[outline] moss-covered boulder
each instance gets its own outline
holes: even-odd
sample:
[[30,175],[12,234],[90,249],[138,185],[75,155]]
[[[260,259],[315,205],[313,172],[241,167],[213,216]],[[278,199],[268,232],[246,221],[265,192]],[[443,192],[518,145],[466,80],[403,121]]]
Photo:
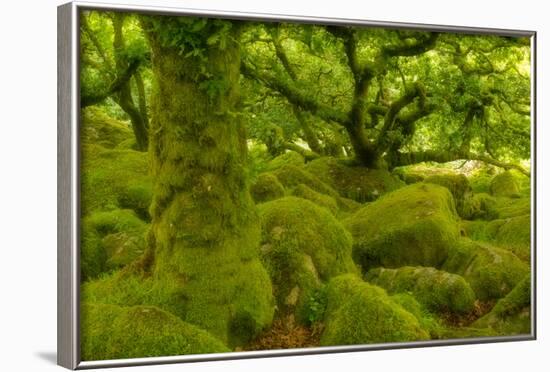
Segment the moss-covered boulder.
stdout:
[[260,203],[279,198],[285,196],[285,190],[283,186],[279,181],[277,177],[270,173],[262,173],[257,177],[256,181],[252,184],[250,188],[250,192],[252,197],[256,203]]
[[133,209],[142,219],[150,219],[148,210],[152,197],[152,182],[150,177],[147,153],[130,150],[105,150],[98,146],[84,146],[82,155],[81,194],[81,212],[85,216],[95,211],[103,211],[117,209]]
[[84,218],[81,225],[81,276],[84,281],[95,278],[101,273],[120,268],[135,260],[145,252],[145,236],[148,225],[143,221],[131,210],[116,210],[105,212],[96,212]]
[[442,173],[428,176],[424,180],[424,182],[440,185],[447,188],[452,194],[458,214],[463,217],[469,216],[470,212],[468,209],[468,203],[465,201],[471,197],[472,191],[468,179],[465,175],[456,173]]
[[411,293],[401,292],[390,296],[392,300],[403,307],[407,311],[414,315],[417,319],[422,329],[426,331],[430,336],[431,339],[440,339],[445,329],[440,319],[429,310],[415,298]]
[[113,233],[124,231],[131,231],[138,230],[143,231],[147,225],[144,221],[140,219],[134,211],[127,209],[118,209],[104,212],[96,212],[84,218],[83,223],[94,229],[103,236]]
[[501,197],[496,199],[496,203],[495,208],[498,218],[502,219],[522,216],[531,214],[531,200],[529,197],[513,198],[509,198]]
[[369,169],[361,166],[349,164],[349,161],[340,160],[335,158],[327,157],[323,157],[307,163],[306,170],[315,175],[338,192],[341,196],[355,200],[361,203],[377,199],[381,195],[403,186],[403,182],[386,170],[378,169]]
[[270,274],[273,285],[273,292],[276,298],[279,316],[294,314],[297,320],[305,323],[307,316],[306,304],[313,292],[324,282],[337,275],[357,270],[351,256],[352,240],[350,235],[329,211],[305,199],[294,197],[287,197],[261,204],[259,208],[262,227],[262,244],[261,249],[263,261]]
[[525,215],[523,216],[515,217],[504,220],[498,229],[495,236],[497,245],[509,250],[528,263],[530,261],[531,241],[531,219],[530,215]]
[[490,243],[513,253],[525,262],[530,262],[531,244],[531,219],[529,214],[522,216],[503,219],[497,219],[490,221],[463,221],[462,224],[466,236],[474,240]]
[[472,195],[464,200],[463,214],[462,217],[467,219],[474,220],[479,219],[488,220],[492,220],[498,218],[497,202],[495,198],[490,195],[486,193],[478,193]]
[[365,280],[386,289],[390,294],[408,292],[412,293],[416,299],[430,310],[441,312],[464,313],[470,312],[474,308],[475,294],[468,283],[461,276],[432,268],[424,267],[412,267],[407,266],[396,269],[391,269],[379,268],[370,270],[365,276]]
[[133,262],[144,254],[146,250],[146,245],[145,232],[141,232],[134,230],[135,231],[113,233],[105,236],[102,240],[103,247],[107,255],[106,266],[107,271],[119,269]]
[[299,167],[292,165],[285,165],[272,172],[279,180],[285,188],[290,190],[299,185],[303,184],[320,193],[338,198],[338,193],[328,185],[322,181],[316,176],[308,172],[301,167]]
[[288,151],[276,157],[269,161],[266,167],[266,170],[271,171],[278,169],[286,165],[290,165],[300,167],[304,165],[305,161],[304,157],[300,154],[294,151]]
[[469,174],[468,179],[469,177],[470,184],[474,193],[490,193],[490,188],[491,180],[494,178],[497,168],[483,164],[478,168]]
[[375,267],[382,266],[391,268],[407,265],[440,267],[447,257],[448,252],[455,244],[459,236],[456,213],[450,192],[442,186],[430,184],[418,183],[397,190],[364,207],[343,222],[354,237],[354,258],[366,270]]
[[495,196],[510,197],[519,197],[520,190],[519,188],[519,184],[514,175],[509,171],[505,171],[495,176],[491,181],[490,186],[490,190],[491,194]]
[[407,311],[390,297],[382,288],[364,282],[354,274],[347,274],[332,279],[327,287],[327,306],[325,314],[325,327],[320,340],[321,346],[340,345],[356,345],[373,343],[413,341],[429,339],[428,333],[422,329],[416,317]]
[[129,124],[112,118],[99,108],[93,106],[89,106],[82,110],[82,114],[80,139],[83,144],[94,144],[99,145],[105,148],[112,149],[124,142],[132,141],[134,137],[132,130]]
[[81,229],[80,240],[80,269],[81,279],[83,282],[97,277],[106,271],[107,255],[102,243],[102,239],[95,229],[90,228],[83,224]]
[[325,208],[330,211],[333,215],[337,214],[339,209],[336,199],[328,195],[317,192],[304,184],[300,184],[292,190],[292,195],[305,199],[309,200],[317,205]]
[[114,359],[137,358],[161,356],[200,354],[226,352],[230,351],[223,343],[205,331],[184,322],[175,316],[156,307],[146,306],[122,307],[113,305],[91,304],[86,303],[81,306],[81,352],[83,361]]
[[492,328],[499,334],[504,335],[527,334],[531,334],[531,275],[527,274],[507,296],[499,300],[490,312],[472,324],[473,327],[483,328],[488,327]]
[[415,171],[409,167],[398,167],[394,169],[393,168],[392,174],[396,176],[401,179],[401,180],[407,184],[411,184],[424,181],[426,177],[426,175]]
[[477,298],[483,301],[502,298],[512,290],[517,284],[529,271],[529,266],[512,253],[503,249],[497,248],[489,245],[485,243],[475,242],[469,239],[462,239],[451,251],[448,258],[442,268],[449,272],[458,274],[464,277],[476,294]]

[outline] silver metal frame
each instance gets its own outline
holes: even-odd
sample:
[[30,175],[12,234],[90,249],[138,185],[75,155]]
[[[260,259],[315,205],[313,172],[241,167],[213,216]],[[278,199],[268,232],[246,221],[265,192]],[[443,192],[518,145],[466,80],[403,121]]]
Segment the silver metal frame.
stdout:
[[[532,31],[389,22],[285,15],[148,6],[138,6],[75,1],[58,7],[58,236],[58,246],[57,250],[58,274],[57,301],[58,307],[57,326],[58,364],[69,369],[82,369],[222,360],[329,353],[471,344],[531,340],[536,340],[536,161],[536,32]],[[80,361],[79,308],[80,267],[79,263],[80,173],[79,120],[80,116],[79,67],[79,11],[94,9],[172,15],[204,16],[254,21],[282,21],[317,24],[348,25],[460,33],[531,37],[531,179],[531,273],[532,277],[531,304],[531,333],[525,335],[438,340],[345,346],[238,352],[96,361]]]

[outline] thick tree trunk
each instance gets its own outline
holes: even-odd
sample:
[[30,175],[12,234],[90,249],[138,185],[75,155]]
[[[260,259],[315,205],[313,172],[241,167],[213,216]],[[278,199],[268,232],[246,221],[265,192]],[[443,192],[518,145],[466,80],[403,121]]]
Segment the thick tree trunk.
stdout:
[[371,143],[370,144],[364,129],[362,126],[350,124],[345,127],[350,139],[351,144],[353,148],[357,162],[366,167],[371,168],[376,168],[380,167],[380,159],[379,155],[375,150],[374,146]]
[[[222,49],[209,45],[203,57],[181,56],[179,47],[164,45],[162,37],[173,32],[173,23],[166,25],[166,17],[156,17],[144,21],[152,48],[152,61],[155,85],[151,105],[151,144],[150,149],[155,187],[151,209],[152,221],[150,240],[154,253],[153,274],[170,292],[169,296],[176,302],[176,313],[185,320],[207,330],[232,346],[243,344],[271,322],[273,314],[272,290],[270,280],[259,259],[260,227],[254,205],[249,195],[245,174],[247,148],[244,129],[234,110],[238,100],[240,53],[236,34],[229,35],[227,45]],[[200,36],[206,39],[210,36],[207,31],[201,31]],[[148,21],[156,23],[154,29],[146,26]]]

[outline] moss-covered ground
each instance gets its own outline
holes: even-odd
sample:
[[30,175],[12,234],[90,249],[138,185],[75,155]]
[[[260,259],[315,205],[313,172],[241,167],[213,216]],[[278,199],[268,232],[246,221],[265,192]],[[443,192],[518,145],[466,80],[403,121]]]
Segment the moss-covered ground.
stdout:
[[[182,194],[185,184],[154,191],[149,153],[136,151],[129,124],[108,118],[100,109],[90,108],[83,111],[80,246],[82,289],[82,359],[106,359],[334,345],[346,345],[519,334],[530,333],[531,279],[531,205],[529,181],[524,175],[485,168],[467,172],[458,167],[424,164],[387,171],[364,168],[339,158],[321,157],[310,161],[290,150],[274,158],[260,153],[249,166],[250,180],[239,183],[238,199],[227,196],[223,183],[225,172],[191,181],[195,185]],[[180,192],[179,202],[170,204],[161,195]],[[160,210],[164,211],[155,225],[150,218]],[[211,197],[205,203],[195,200],[207,194]]]

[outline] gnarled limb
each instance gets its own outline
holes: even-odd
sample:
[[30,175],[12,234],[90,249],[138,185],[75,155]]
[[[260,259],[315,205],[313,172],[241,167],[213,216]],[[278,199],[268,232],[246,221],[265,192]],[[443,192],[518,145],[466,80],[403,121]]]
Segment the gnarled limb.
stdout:
[[519,165],[516,164],[503,162],[485,155],[473,154],[474,153],[462,154],[458,152],[434,151],[423,151],[421,152],[417,152],[397,153],[393,162],[394,166],[401,166],[410,165],[423,162],[430,162],[445,163],[458,160],[476,160],[502,168],[507,170],[514,169],[528,177],[530,177],[530,172]]
[[349,122],[349,118],[347,114],[318,102],[308,94],[300,90],[291,82],[280,79],[260,73],[248,63],[242,60],[241,67],[241,73],[247,77],[259,81],[267,87],[278,92],[287,98],[290,103],[299,107],[304,110],[316,115],[326,121],[332,121],[344,125]]
[[429,36],[420,40],[418,40],[414,43],[410,44],[394,45],[387,46],[383,48],[383,54],[391,57],[400,56],[413,56],[417,55],[422,54],[434,48],[437,40],[440,34],[432,31]]
[[118,75],[105,91],[90,95],[85,95],[85,94],[81,96],[81,106],[82,108],[96,104],[100,103],[109,97],[119,92],[125,84],[127,84],[130,79],[137,70],[140,64],[140,60],[134,60],[126,67],[122,73]]

